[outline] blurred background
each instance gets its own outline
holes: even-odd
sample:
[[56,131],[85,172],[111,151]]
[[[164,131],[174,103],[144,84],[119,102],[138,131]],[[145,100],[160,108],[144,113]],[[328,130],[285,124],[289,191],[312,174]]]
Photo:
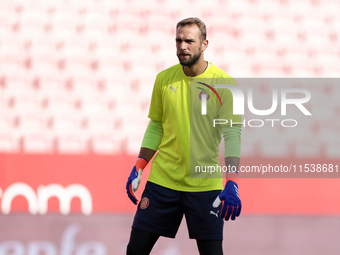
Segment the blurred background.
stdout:
[[[235,78],[337,78],[340,72],[340,1],[336,0],[224,0],[214,1],[192,0],[111,1],[107,0],[0,0],[0,254],[59,255],[124,255],[136,207],[128,199],[125,190],[126,180],[135,162],[148,121],[147,117],[153,84],[157,73],[177,63],[175,44],[175,28],[178,21],[192,16],[201,18],[207,26],[208,47],[204,57]],[[224,254],[339,254],[340,246],[337,240],[340,233],[340,180],[335,178],[244,178],[239,180],[240,194],[243,204],[242,215],[234,222],[226,222],[224,232]],[[263,133],[247,128],[243,131],[241,165],[277,164],[340,164],[340,107],[339,103],[340,87],[336,79],[332,79],[313,90],[310,108],[317,116],[303,121],[300,130],[289,133],[279,128]],[[184,220],[176,239],[161,238],[151,254],[198,254],[195,241],[189,239]],[[137,193],[141,196],[150,168],[150,163],[144,172],[142,183]],[[272,94],[264,85],[255,92],[265,98]]]

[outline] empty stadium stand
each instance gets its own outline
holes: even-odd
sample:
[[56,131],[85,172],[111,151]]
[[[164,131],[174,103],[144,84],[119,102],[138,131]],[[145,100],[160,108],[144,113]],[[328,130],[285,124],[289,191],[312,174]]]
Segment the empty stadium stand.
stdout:
[[[202,18],[207,25],[210,44],[206,54],[207,59],[237,78],[337,78],[340,72],[340,32],[339,2],[330,0],[324,1],[263,1],[259,0],[239,1],[219,1],[220,9],[212,9],[207,1],[199,0],[170,1],[166,0],[154,0],[146,7],[139,1],[78,0],[60,1],[0,1],[0,152],[13,153],[80,153],[115,154],[120,153],[137,154],[148,120],[147,116],[154,80],[158,72],[178,62],[175,53],[174,33],[176,23],[188,14],[182,10],[190,8],[193,14]],[[340,108],[339,100],[340,90],[334,79],[328,84],[320,84],[309,88],[313,99],[308,106],[314,118],[304,118],[295,131],[268,127],[261,129],[244,128],[242,153],[246,156],[281,157],[291,157],[293,148],[296,157],[314,157],[321,154],[331,158],[340,158],[339,122]],[[271,91],[259,87],[254,90],[258,97],[271,99]],[[270,107],[259,102],[257,107]],[[180,8],[173,3],[181,3]]]

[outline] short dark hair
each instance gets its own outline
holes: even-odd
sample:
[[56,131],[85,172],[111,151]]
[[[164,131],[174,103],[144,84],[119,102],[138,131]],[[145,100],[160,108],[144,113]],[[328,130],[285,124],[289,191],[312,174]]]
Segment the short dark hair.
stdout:
[[201,42],[202,42],[207,39],[206,38],[207,33],[206,30],[206,25],[199,19],[195,17],[189,17],[191,18],[187,18],[177,23],[176,29],[179,29],[177,28],[182,27],[188,25],[196,24],[198,27],[200,31],[201,35]]

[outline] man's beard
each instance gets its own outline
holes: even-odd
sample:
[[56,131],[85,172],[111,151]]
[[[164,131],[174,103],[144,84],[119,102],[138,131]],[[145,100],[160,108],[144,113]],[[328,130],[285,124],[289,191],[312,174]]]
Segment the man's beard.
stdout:
[[197,63],[197,62],[200,57],[202,53],[200,49],[199,50],[199,51],[197,55],[194,55],[190,58],[186,60],[182,59],[182,61],[179,56],[179,55],[183,53],[181,51],[181,53],[177,55],[180,63],[182,66],[186,66],[190,67]]

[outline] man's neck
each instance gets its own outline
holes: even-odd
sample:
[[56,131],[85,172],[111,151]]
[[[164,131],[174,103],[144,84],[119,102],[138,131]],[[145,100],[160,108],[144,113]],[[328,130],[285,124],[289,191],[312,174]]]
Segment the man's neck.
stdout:
[[184,73],[189,77],[194,77],[199,75],[203,73],[206,69],[208,65],[208,62],[202,59],[202,61],[198,61],[195,65],[188,67],[189,66],[184,66],[183,69]]

